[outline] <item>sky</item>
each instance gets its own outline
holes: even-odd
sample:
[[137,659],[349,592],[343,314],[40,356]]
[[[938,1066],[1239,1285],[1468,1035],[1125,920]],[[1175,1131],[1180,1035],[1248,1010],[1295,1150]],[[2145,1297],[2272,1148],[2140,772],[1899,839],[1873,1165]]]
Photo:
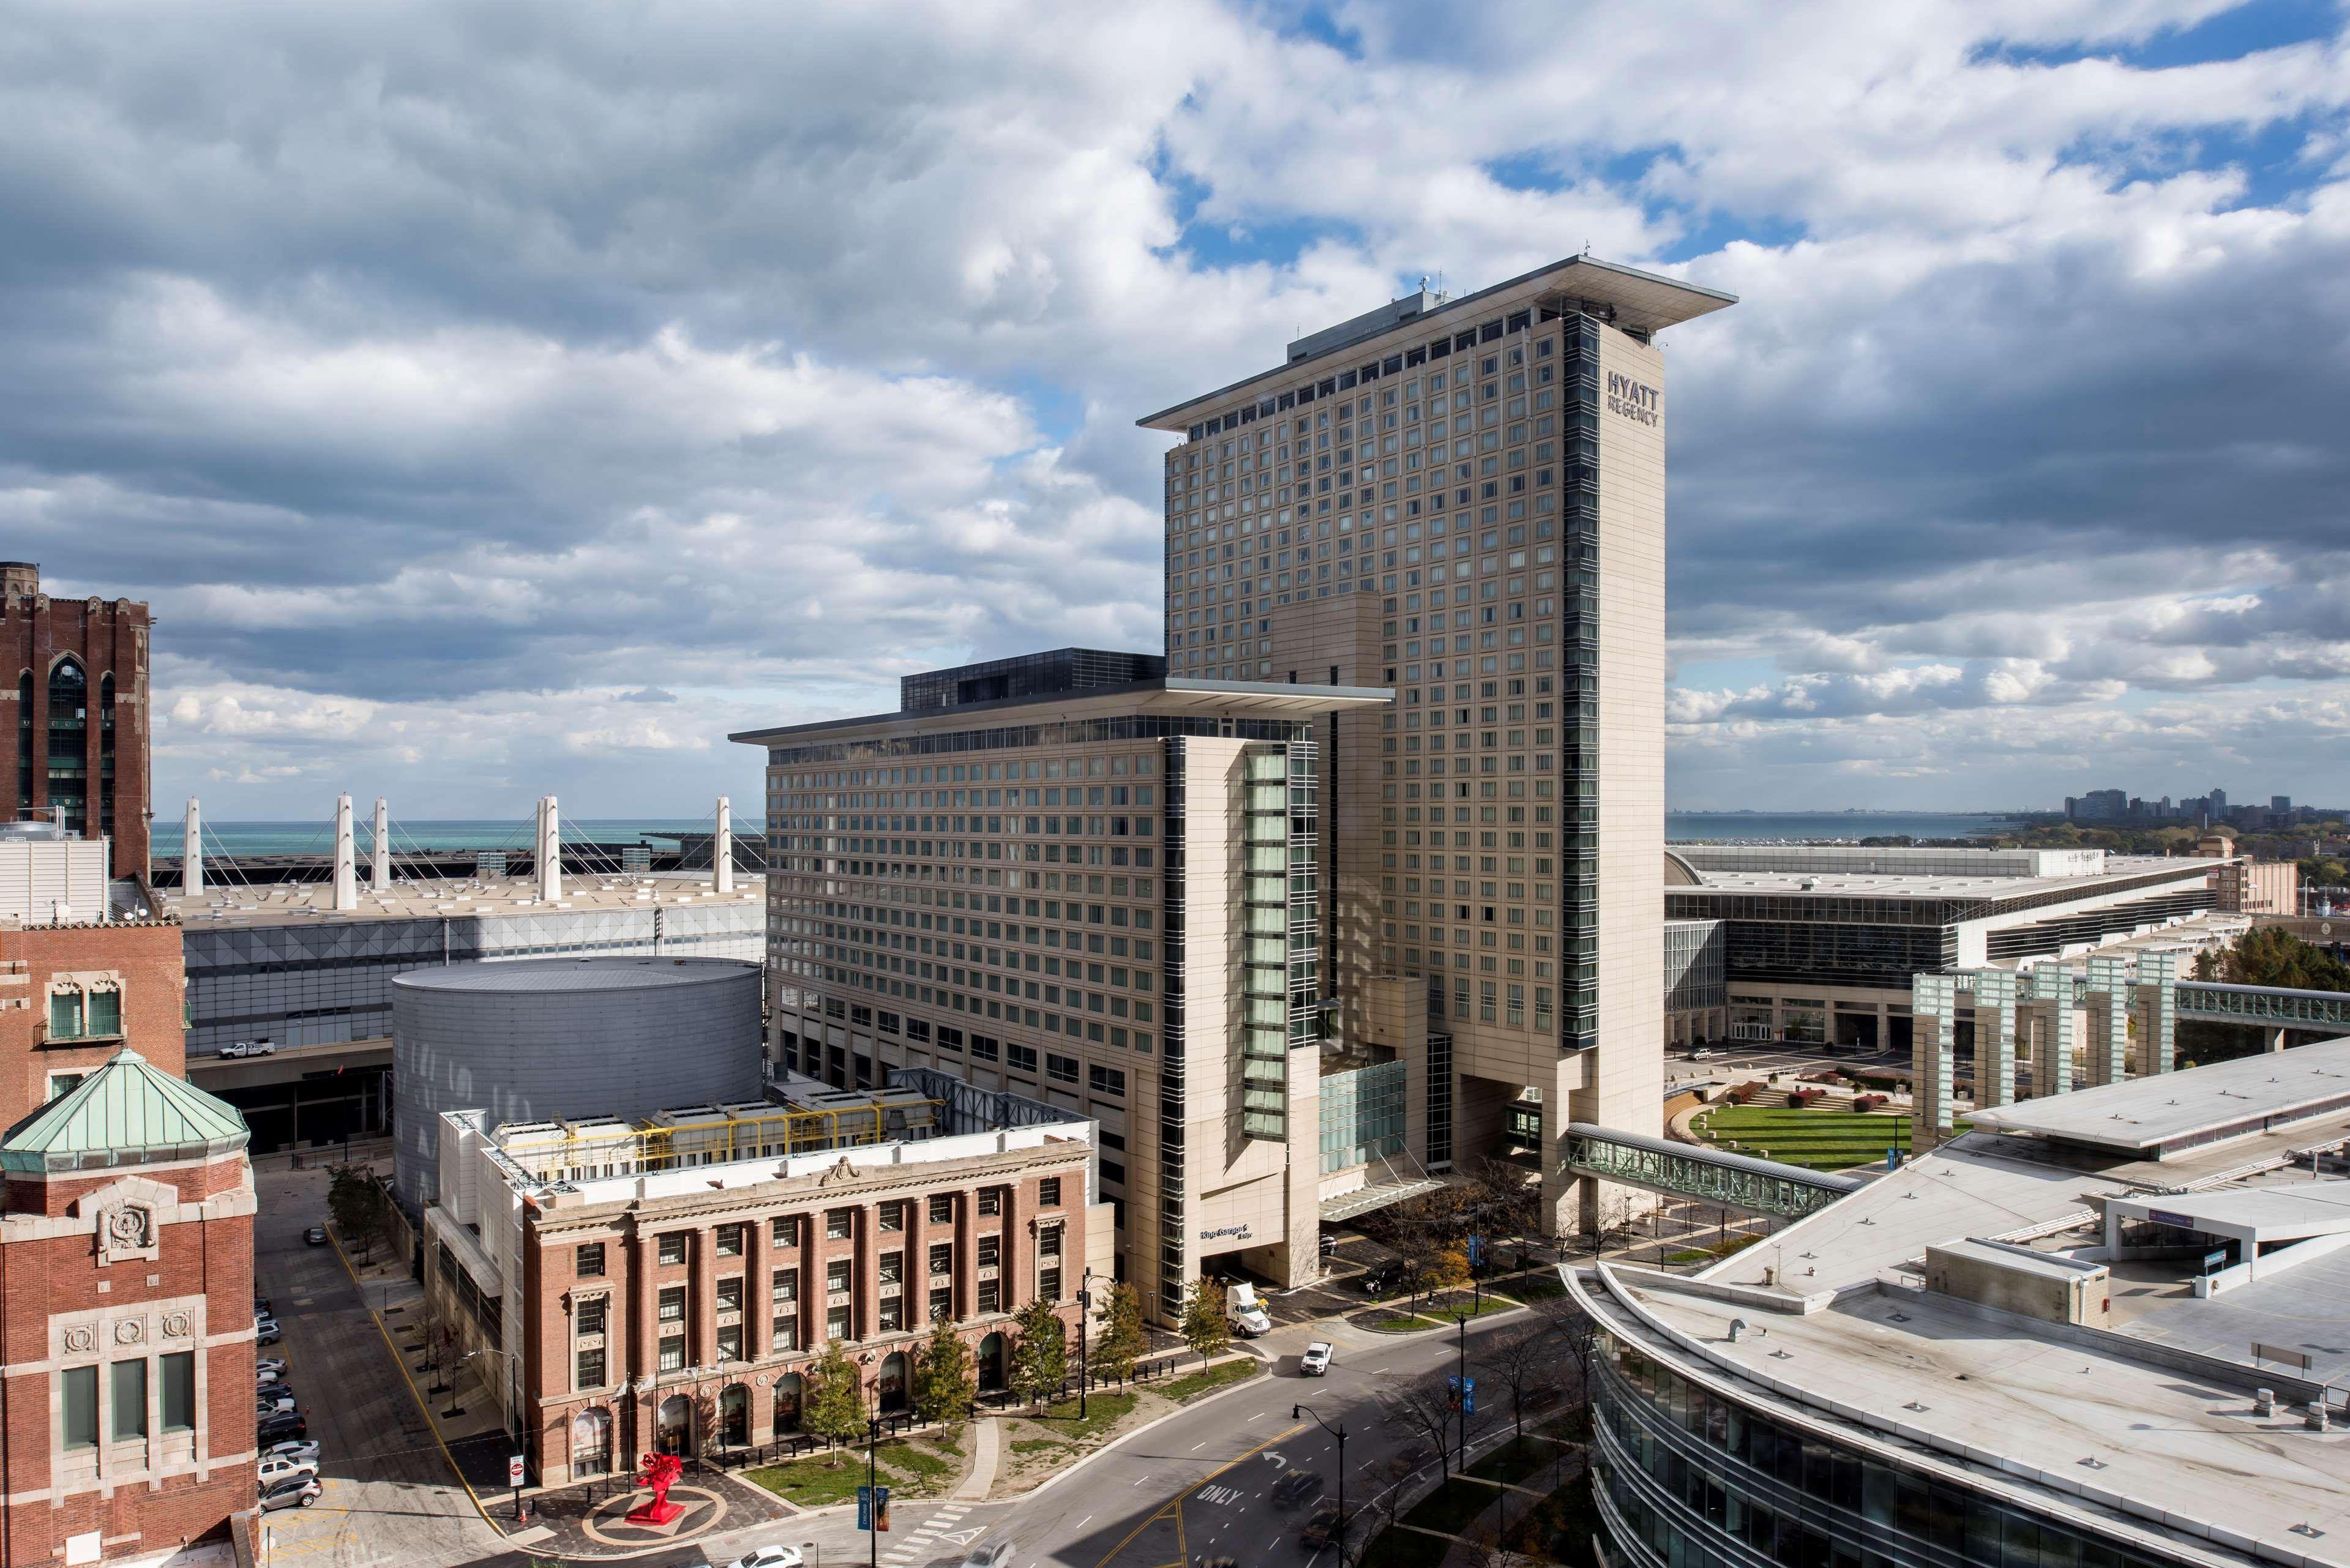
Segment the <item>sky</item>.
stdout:
[[727,732],[888,709],[902,672],[1052,646],[1159,647],[1159,435],[1135,418],[1279,362],[1285,342],[1439,277],[1460,294],[1578,251],[1736,293],[1739,305],[1663,335],[1671,393],[1669,804],[1678,808],[2013,808],[2088,790],[2350,799],[2350,16],[2313,0],[1969,0],[1673,6],[884,3],[831,7],[567,0],[388,6],[26,2],[0,21],[0,556],[39,561],[48,592],[151,602],[157,815],[198,794],[212,819],[326,817],[337,791],[390,797],[396,818],[524,816],[549,791],[570,816],[697,815],[723,791],[756,811],[761,758]]

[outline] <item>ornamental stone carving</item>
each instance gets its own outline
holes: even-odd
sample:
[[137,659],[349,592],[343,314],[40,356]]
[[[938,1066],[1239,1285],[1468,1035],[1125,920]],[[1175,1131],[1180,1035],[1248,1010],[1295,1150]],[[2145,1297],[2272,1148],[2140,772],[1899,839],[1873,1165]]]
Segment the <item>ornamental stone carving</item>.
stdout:
[[144,1324],[138,1319],[121,1319],[113,1324],[113,1338],[118,1345],[132,1345],[140,1343],[144,1337]]
[[85,1354],[96,1348],[96,1334],[93,1327],[87,1325],[71,1325],[62,1331],[62,1344],[67,1354]]
[[163,1314],[161,1322],[162,1334],[170,1338],[187,1338],[192,1334],[192,1318],[189,1313],[182,1311],[173,1311]]

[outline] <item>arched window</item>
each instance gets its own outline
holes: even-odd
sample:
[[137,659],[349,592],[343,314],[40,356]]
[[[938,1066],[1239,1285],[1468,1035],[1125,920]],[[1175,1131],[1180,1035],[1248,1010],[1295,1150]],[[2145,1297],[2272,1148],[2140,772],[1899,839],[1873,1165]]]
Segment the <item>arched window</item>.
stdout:
[[34,687],[32,673],[27,670],[20,674],[18,689],[18,747],[17,792],[19,815],[29,815],[33,805],[32,783],[35,753],[34,707]]
[[88,682],[84,669],[69,656],[60,659],[49,672],[47,750],[47,806],[62,812],[63,827],[74,833],[87,830],[88,772]]
[[98,820],[101,831],[112,835],[116,832],[115,800],[116,739],[114,698],[115,685],[113,674],[109,671],[100,679],[97,720],[99,735],[99,805]]

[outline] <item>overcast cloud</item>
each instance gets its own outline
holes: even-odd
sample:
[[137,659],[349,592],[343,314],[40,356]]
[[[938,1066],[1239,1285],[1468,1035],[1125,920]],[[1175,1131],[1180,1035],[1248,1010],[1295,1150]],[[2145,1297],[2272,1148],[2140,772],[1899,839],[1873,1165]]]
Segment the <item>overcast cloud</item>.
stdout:
[[1978,807],[2050,803],[2090,787],[2350,800],[2350,42],[2336,5],[2124,0],[1562,8],[1555,0],[1461,7],[603,5],[463,6],[18,5],[0,31],[0,554],[40,560],[52,592],[146,597],[157,611],[157,802],[201,793],[213,817],[324,816],[337,790],[390,795],[397,816],[520,815],[546,789],[574,815],[698,813],[719,790],[755,803],[758,759],[725,731],[889,706],[904,670],[1066,643],[1157,648],[1156,436],[1135,416],[1278,361],[1284,342],[1439,275],[1458,292],[1582,249],[1737,292],[1742,303],[1664,337],[1672,385],[1673,805]]

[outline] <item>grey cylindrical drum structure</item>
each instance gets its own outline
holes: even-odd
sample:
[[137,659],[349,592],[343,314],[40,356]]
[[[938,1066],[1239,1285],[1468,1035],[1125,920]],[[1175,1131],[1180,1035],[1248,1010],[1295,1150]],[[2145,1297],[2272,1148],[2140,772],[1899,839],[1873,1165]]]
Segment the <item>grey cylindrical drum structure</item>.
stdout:
[[420,1208],[438,1196],[439,1116],[451,1110],[483,1109],[491,1125],[602,1114],[629,1117],[668,1107],[758,1098],[762,1093],[759,965],[728,959],[612,956],[465,963],[411,971],[392,980],[397,1189],[403,1201]]

